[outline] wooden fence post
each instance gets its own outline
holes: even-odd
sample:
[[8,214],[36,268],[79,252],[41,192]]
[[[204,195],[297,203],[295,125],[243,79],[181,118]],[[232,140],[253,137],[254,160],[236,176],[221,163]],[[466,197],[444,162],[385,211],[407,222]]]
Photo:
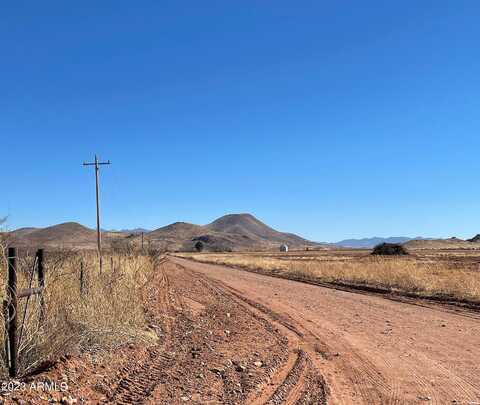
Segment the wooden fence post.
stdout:
[[16,248],[10,247],[8,250],[8,284],[7,288],[8,306],[8,329],[9,351],[9,358],[10,362],[8,368],[10,377],[16,377],[17,373],[17,357],[18,353],[17,338],[17,315],[18,311],[17,300],[17,265]]
[[3,335],[4,343],[4,353],[6,361],[6,368],[8,369],[10,364],[9,357],[10,357],[9,352],[9,337],[8,333],[9,329],[9,319],[8,306],[8,302],[7,300],[3,300],[3,305],[4,327],[4,337]]
[[84,266],[83,259],[80,264],[81,268],[80,269],[80,296],[82,297],[84,296],[85,288],[84,270]]
[[[43,289],[45,285],[44,260],[43,262],[44,256],[44,250],[42,249],[38,249],[36,253],[37,259],[37,267],[38,283],[40,288]],[[41,322],[43,322],[45,315],[45,303],[43,295],[43,290],[41,294],[40,292],[40,318]]]

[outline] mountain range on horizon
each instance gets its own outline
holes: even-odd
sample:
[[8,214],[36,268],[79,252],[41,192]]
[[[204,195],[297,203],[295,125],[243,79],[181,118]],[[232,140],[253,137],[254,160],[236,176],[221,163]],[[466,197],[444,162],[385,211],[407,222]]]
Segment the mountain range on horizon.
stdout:
[[[192,250],[196,242],[200,241],[207,251],[265,250],[272,249],[284,244],[297,248],[321,246],[321,244],[307,240],[297,235],[278,231],[270,227],[250,214],[229,214],[221,217],[206,225],[199,225],[182,222],[176,222],[152,231],[141,228],[129,229],[121,231],[102,231],[102,238],[106,247],[122,243],[127,243],[139,244],[143,233],[145,243],[156,248],[173,251],[180,250]],[[96,245],[96,231],[75,222],[67,222],[43,228],[25,227],[8,232],[11,242],[21,247],[36,247],[57,248],[64,247],[73,248],[94,249]]]
[[434,238],[425,238],[420,236],[416,237],[408,237],[400,236],[398,237],[377,237],[353,239],[347,239],[337,242],[333,243],[333,245],[341,247],[360,248],[372,248],[377,245],[381,243],[393,243],[402,244],[414,240],[430,240]]
[[[440,239],[420,237],[407,237],[403,236],[393,237],[352,238],[333,243],[326,243],[311,241],[291,233],[277,231],[259,220],[251,214],[244,213],[240,214],[227,214],[206,225],[198,225],[185,222],[177,222],[152,230],[143,228],[123,229],[119,231],[102,230],[102,236],[105,246],[109,247],[123,243],[131,243],[139,245],[143,234],[145,243],[156,248],[172,251],[192,250],[196,242],[201,241],[207,251],[275,250],[284,243],[293,249],[302,249],[306,248],[321,249],[340,247],[345,248],[369,249],[381,243],[398,243],[416,249],[428,246],[433,247],[452,247],[457,246],[469,248],[474,244],[480,243],[480,235],[464,241],[458,238]],[[17,229],[8,233],[11,241],[20,247],[71,248],[96,249],[96,231],[75,222],[67,222],[43,228],[27,227]]]

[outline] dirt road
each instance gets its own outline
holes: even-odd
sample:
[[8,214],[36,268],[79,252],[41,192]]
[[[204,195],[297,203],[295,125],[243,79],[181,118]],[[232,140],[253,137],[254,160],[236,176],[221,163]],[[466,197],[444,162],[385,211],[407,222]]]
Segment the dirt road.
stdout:
[[[328,404],[409,404],[420,403],[443,404],[480,404],[480,315],[471,312],[455,311],[440,306],[428,307],[421,304],[395,302],[380,297],[335,290],[267,276],[221,266],[197,263],[178,258],[169,258],[170,262],[215,283],[217,288],[231,294],[246,306],[278,327],[279,332],[288,338],[288,348],[290,355],[295,349],[311,363],[310,373],[323,376],[326,384],[323,389],[328,390]],[[291,363],[287,362],[278,369],[271,379],[281,381]],[[247,403],[262,403],[262,399],[268,399],[268,393],[256,401]]]
[[[125,344],[112,350],[93,350],[61,358],[52,368],[24,379],[26,383],[36,382],[36,389],[20,391],[0,391],[0,403],[26,403],[149,404],[242,405],[401,404],[480,404],[480,317],[478,313],[440,307],[425,307],[421,302],[402,303],[375,296],[335,290],[225,267],[198,263],[175,257],[166,257],[159,262],[144,299],[148,333],[156,337],[152,342]],[[38,389],[41,382],[61,382],[69,387],[63,392]]]

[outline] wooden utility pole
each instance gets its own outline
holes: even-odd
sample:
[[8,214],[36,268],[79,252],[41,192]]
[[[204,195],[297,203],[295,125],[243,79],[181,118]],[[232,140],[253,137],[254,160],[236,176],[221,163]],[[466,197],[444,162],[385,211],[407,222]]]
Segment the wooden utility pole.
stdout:
[[95,166],[96,191],[96,206],[97,228],[97,246],[99,261],[99,265],[100,273],[102,270],[102,263],[101,242],[100,219],[99,195],[99,165],[110,165],[110,161],[102,162],[98,161],[97,155],[95,155],[95,162],[84,162],[82,166]]

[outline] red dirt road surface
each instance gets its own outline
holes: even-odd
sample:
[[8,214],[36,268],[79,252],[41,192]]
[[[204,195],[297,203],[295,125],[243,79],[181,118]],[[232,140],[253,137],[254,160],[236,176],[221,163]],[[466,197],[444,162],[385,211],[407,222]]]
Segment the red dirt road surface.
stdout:
[[[230,293],[268,319],[289,340],[289,349],[303,353],[311,364],[310,373],[320,376],[326,381],[322,389],[328,393],[326,401],[331,404],[412,404],[419,403],[442,404],[480,404],[480,317],[478,313],[417,302],[406,303],[393,301],[377,296],[335,290],[267,276],[222,266],[198,263],[171,257],[170,261],[214,281],[219,288]],[[276,377],[280,381],[285,370],[280,367]],[[288,362],[283,367],[288,368]]]

